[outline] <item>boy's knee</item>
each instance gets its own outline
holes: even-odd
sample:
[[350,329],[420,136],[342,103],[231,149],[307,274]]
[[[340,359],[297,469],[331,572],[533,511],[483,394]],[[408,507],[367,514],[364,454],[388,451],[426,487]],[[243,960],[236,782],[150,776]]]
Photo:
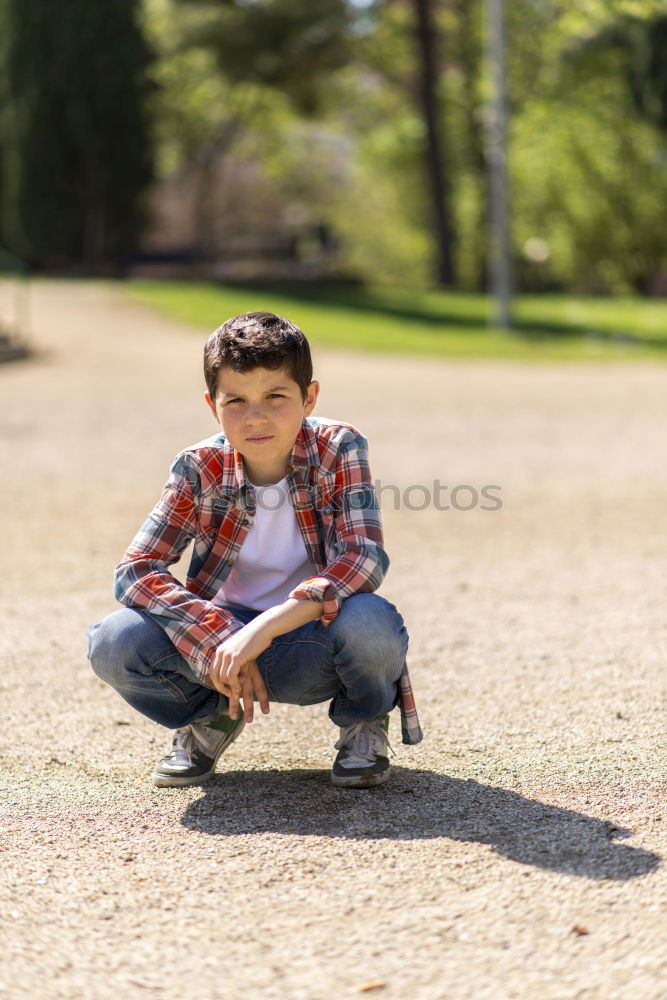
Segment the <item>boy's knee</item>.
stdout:
[[131,660],[135,659],[146,633],[147,624],[144,618],[133,609],[121,609],[110,614],[100,622],[91,626],[88,630],[88,650],[87,655],[93,670],[101,679],[106,680],[119,669],[125,668]]
[[337,624],[337,632],[348,648],[352,650],[356,659],[368,665],[373,664],[393,672],[400,671],[405,660],[408,644],[408,636],[402,617],[393,605],[376,593],[353,595],[345,600],[337,617],[329,628]]

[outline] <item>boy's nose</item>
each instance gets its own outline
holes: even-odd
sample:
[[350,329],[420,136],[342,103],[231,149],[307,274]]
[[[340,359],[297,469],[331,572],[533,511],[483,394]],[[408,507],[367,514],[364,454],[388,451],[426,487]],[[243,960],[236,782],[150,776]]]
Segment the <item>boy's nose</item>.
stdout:
[[245,421],[247,425],[254,426],[254,425],[266,423],[266,415],[260,406],[255,407],[249,407],[246,413],[246,417]]

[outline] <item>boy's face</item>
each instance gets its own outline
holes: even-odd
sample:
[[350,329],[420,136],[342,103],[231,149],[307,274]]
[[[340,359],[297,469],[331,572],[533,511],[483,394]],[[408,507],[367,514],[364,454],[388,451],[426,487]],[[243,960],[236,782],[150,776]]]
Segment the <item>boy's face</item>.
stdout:
[[207,392],[204,397],[229,442],[243,457],[247,475],[256,486],[277,482],[285,476],[288,462],[303,419],[313,411],[319,391],[319,382],[311,381],[304,401],[299,386],[283,368],[272,370],[260,367],[242,374],[226,367],[219,370],[215,400]]

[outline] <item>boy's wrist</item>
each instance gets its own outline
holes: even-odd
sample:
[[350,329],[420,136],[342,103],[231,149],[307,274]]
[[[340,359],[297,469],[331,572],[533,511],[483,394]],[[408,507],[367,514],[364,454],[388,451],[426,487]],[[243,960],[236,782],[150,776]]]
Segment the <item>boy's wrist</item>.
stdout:
[[293,598],[289,598],[282,603],[264,611],[252,623],[258,623],[262,631],[269,636],[271,640],[321,616],[323,606],[318,602]]

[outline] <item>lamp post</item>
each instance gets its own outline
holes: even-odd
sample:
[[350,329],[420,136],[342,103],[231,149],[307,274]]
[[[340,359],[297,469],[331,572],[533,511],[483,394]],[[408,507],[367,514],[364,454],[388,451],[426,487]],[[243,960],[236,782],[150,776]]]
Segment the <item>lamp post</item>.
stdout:
[[512,325],[511,307],[512,291],[511,246],[509,231],[509,199],[507,169],[507,133],[505,47],[505,23],[504,0],[486,0],[487,12],[487,59],[492,87],[492,97],[487,127],[487,160],[489,201],[488,214],[489,266],[491,292],[493,296],[493,324],[502,329],[510,329]]

